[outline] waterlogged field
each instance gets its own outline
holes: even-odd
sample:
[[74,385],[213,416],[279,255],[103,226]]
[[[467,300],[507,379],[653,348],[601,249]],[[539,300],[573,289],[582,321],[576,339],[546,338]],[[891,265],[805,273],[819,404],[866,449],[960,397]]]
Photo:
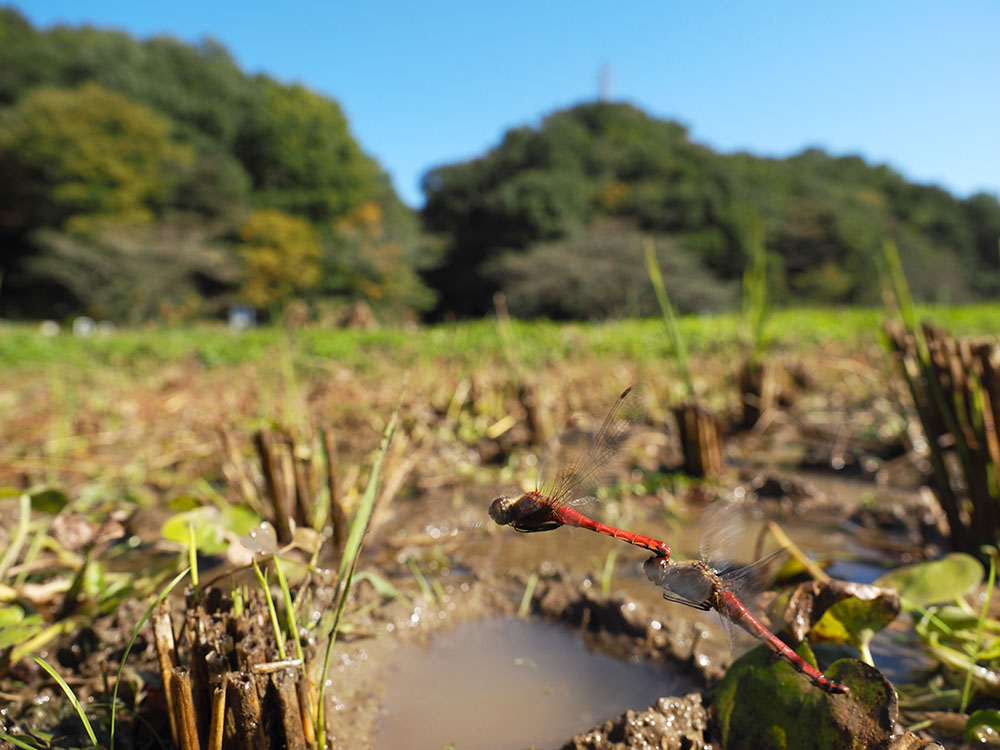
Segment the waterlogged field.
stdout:
[[[116,747],[171,746],[155,642],[147,623],[124,661],[125,646],[154,598],[191,563],[201,574],[196,587],[189,574],[167,598],[179,640],[175,651],[184,667],[192,657],[179,625],[209,583],[240,599],[265,586],[248,567],[256,554],[276,601],[276,631],[297,617],[300,631],[287,642],[301,642],[313,685],[308,722],[331,747],[380,747],[380,733],[439,745],[451,730],[441,711],[407,712],[392,670],[424,661],[406,650],[460,628],[461,646],[436,639],[431,651],[474,659],[475,622],[485,621],[515,669],[507,692],[574,705],[578,690],[598,690],[608,666],[578,669],[564,688],[545,679],[563,668],[531,669],[540,659],[517,654],[516,617],[555,623],[603,654],[686,677],[663,677],[665,696],[647,720],[715,743],[743,719],[732,700],[771,717],[734,681],[709,696],[730,658],[716,619],[664,600],[642,573],[643,552],[577,529],[520,535],[490,523],[485,510],[501,488],[532,488],[545,440],[570,425],[591,432],[625,386],[643,381],[652,396],[645,433],[594,511],[606,521],[667,540],[678,560],[696,557],[700,510],[716,498],[751,500],[755,527],[776,519],[809,556],[831,565],[832,576],[867,584],[902,564],[945,552],[939,539],[928,546],[916,527],[930,518],[909,395],[882,343],[881,310],[777,310],[767,322],[767,358],[781,369],[779,407],[750,432],[724,428],[725,467],[719,476],[701,481],[678,473],[678,435],[671,411],[684,397],[671,347],[660,320],[567,324],[487,321],[372,331],[266,328],[237,333],[218,326],[122,330],[96,336],[44,335],[37,326],[0,324],[0,600],[6,609],[0,620],[0,732],[23,747],[87,746],[91,740],[65,691],[77,696],[101,747],[111,743],[112,687],[124,663],[116,711]],[[820,666],[864,652],[901,693],[906,724],[938,737],[947,731],[918,710],[994,709],[989,679],[961,690],[971,656],[930,649],[905,610],[884,633],[860,647],[852,638],[822,655]],[[728,428],[739,420],[737,373],[747,354],[738,316],[682,318],[695,391]],[[893,715],[900,708],[889,692],[869,706],[853,694],[827,696],[790,670],[757,689],[806,701],[835,735],[883,737],[864,717]],[[1000,305],[919,309],[954,335],[996,335]],[[292,546],[278,547],[246,540],[264,519],[274,522],[282,476],[288,497],[304,500]],[[615,717],[587,713],[571,731],[546,721],[543,708],[510,743],[555,745]],[[497,718],[474,695],[504,695],[506,682],[483,692],[472,683],[447,694],[470,699],[454,736],[473,737]],[[348,597],[342,555],[353,543],[341,535],[359,515],[368,529]],[[837,678],[853,685],[873,685],[871,674],[850,665]],[[339,629],[326,682],[319,678],[331,628]],[[745,563],[758,556],[752,538],[732,554]],[[64,690],[32,654],[69,682]],[[951,632],[968,632],[952,612]],[[586,705],[612,705],[595,692]],[[289,598],[283,601],[280,576],[288,578]],[[934,574],[954,582],[966,573]],[[643,672],[647,687],[661,671]]]

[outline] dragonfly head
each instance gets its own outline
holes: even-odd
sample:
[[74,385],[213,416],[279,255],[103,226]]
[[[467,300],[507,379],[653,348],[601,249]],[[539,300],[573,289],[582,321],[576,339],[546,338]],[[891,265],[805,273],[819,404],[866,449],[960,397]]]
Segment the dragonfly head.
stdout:
[[489,515],[498,525],[507,525],[511,523],[515,520],[514,505],[515,498],[501,496],[494,499],[491,503],[489,509]]
[[647,559],[644,563],[643,567],[648,579],[655,584],[662,586],[664,582],[664,572],[675,564],[667,557],[656,555]]

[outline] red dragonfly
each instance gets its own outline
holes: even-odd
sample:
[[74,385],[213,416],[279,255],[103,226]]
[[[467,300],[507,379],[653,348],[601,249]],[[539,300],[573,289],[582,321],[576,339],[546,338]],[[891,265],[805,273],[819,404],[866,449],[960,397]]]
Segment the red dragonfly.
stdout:
[[661,560],[669,560],[670,548],[662,541],[614,527],[587,517],[571,506],[590,499],[580,497],[582,491],[600,479],[602,471],[619,452],[626,438],[634,426],[645,418],[649,389],[641,385],[633,385],[622,393],[591,442],[589,449],[576,451],[574,456],[564,464],[551,485],[513,497],[496,497],[489,507],[489,516],[499,525],[510,525],[519,532],[535,532],[552,530],[564,525],[578,527],[604,534],[651,551]]
[[849,694],[849,688],[828,678],[817,669],[803,659],[761,623],[742,603],[736,592],[758,587],[765,577],[767,565],[784,550],[779,550],[750,565],[733,567],[715,566],[705,561],[708,552],[718,550],[716,543],[726,530],[710,527],[702,539],[699,554],[702,559],[674,564],[663,557],[651,557],[643,564],[648,579],[664,589],[664,599],[702,610],[714,609],[747,632],[768,644],[778,655],[818,687],[829,693],[838,694]]

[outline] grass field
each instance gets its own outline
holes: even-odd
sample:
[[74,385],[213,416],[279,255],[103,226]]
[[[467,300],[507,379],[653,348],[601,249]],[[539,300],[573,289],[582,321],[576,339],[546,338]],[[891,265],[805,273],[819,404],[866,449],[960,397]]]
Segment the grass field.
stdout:
[[[472,365],[503,359],[504,353],[494,320],[481,320],[407,329],[389,328],[368,332],[306,328],[291,335],[278,326],[237,333],[213,324],[166,328],[152,327],[117,331],[108,336],[76,337],[66,333],[43,337],[36,325],[0,323],[0,360],[8,369],[53,364],[80,366],[160,365],[182,358],[193,358],[208,368],[270,359],[277,348],[285,347],[292,356],[306,363],[317,358],[335,360],[346,366],[369,368],[381,365],[408,366],[431,357]],[[511,322],[519,355],[526,366],[590,357],[631,359],[644,364],[670,355],[661,321],[646,319],[596,323]],[[791,309],[772,312],[765,331],[777,349],[799,351],[812,346],[833,343],[851,347],[878,341],[885,314],[882,309]],[[706,355],[736,351],[740,341],[740,317],[736,314],[685,316],[679,323],[691,353]],[[918,308],[919,315],[958,334],[991,334],[1000,329],[1000,303],[984,305]]]

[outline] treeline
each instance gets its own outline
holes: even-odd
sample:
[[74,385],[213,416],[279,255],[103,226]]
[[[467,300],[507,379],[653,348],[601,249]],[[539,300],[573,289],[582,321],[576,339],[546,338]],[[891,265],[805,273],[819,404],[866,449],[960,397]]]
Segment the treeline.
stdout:
[[501,144],[479,159],[434,169],[424,177],[426,230],[439,234],[444,247],[442,261],[427,275],[441,295],[442,307],[474,315],[489,309],[491,293],[502,289],[511,308],[527,316],[586,317],[655,313],[655,302],[642,259],[642,237],[653,237],[670,296],[683,311],[710,310],[737,305],[739,281],[749,258],[753,233],[761,233],[768,250],[773,300],[789,304],[879,304],[878,264],[886,238],[897,242],[914,295],[925,301],[956,302],[995,297],[1000,291],[1000,203],[987,193],[961,200],[938,188],[913,184],[886,166],[871,166],[857,156],[834,158],[814,148],[787,159],[767,159],[744,154],[723,155],[691,142],[683,125],[655,119],[626,104],[592,103],[553,113],[538,127],[508,131]]
[[554,113],[537,128],[516,128],[482,158],[432,169],[423,180],[427,204],[419,215],[400,203],[381,167],[360,150],[337,103],[303,87],[243,73],[223,48],[210,40],[194,46],[164,36],[140,42],[123,33],[63,27],[38,32],[14,9],[0,12],[0,316],[61,318],[81,312],[123,323],[219,315],[234,303],[276,312],[296,300],[324,320],[351,301],[366,300],[380,317],[479,315],[492,309],[494,292],[503,291],[514,315],[591,318],[653,313],[654,301],[642,259],[642,241],[652,238],[673,300],[685,312],[734,306],[753,233],[762,234],[771,257],[773,299],[789,303],[869,303],[878,301],[877,261],[885,238],[897,241],[915,296],[925,300],[962,301],[996,296],[1000,288],[1000,203],[984,193],[962,201],[937,188],[911,184],[889,168],[811,150],[783,160],[717,153],[691,142],[685,129],[624,104],[593,103]]
[[61,26],[40,33],[13,9],[0,10],[0,315],[57,318],[82,312],[123,323],[215,315],[236,302],[274,311],[299,298],[322,310],[323,305],[364,298],[388,316],[427,308],[435,298],[418,276],[422,249],[418,217],[400,202],[382,168],[359,148],[337,103],[303,87],[243,73],[223,48],[211,40],[192,46],[164,36],[140,42],[124,33]]

